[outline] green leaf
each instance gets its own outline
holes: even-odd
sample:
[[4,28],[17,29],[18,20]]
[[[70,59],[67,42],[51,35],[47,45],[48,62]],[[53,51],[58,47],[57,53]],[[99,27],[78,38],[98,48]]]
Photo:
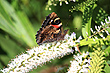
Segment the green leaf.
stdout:
[[109,46],[103,51],[105,52],[105,56],[109,55],[110,51],[110,46]]
[[110,71],[110,67],[107,63],[106,61],[105,63],[106,65],[104,69],[105,73],[109,73]]
[[4,0],[0,0],[0,10],[1,8],[0,13],[1,13],[0,18],[1,22],[0,20],[0,28],[6,32],[10,34],[10,36],[17,40],[18,42],[22,43],[26,43],[28,46],[32,47],[36,45],[35,40],[35,32],[32,26],[32,25],[24,13],[19,11],[20,12],[16,12],[8,2]]
[[[7,65],[9,62],[10,58],[8,56],[4,55],[0,55],[0,59],[3,63],[3,64]],[[1,65],[2,65],[2,64],[1,63]],[[1,67],[1,66],[0,65],[0,67]]]
[[7,38],[0,34],[0,42],[1,40],[0,44],[3,50],[7,53],[10,58],[12,58],[16,55],[22,51],[22,52],[26,49],[23,49],[19,46],[13,41],[9,38]]
[[[90,28],[91,28],[91,19],[92,19],[92,17],[89,19],[88,23],[85,24],[85,26],[82,27],[82,34],[84,38],[87,38],[87,33],[88,33],[88,36],[91,36]],[[86,33],[86,32],[88,32]]]
[[[80,41],[80,46],[83,46],[92,44],[96,44],[97,43],[98,44],[100,40],[101,45],[106,45],[102,42],[108,39],[96,39],[94,42],[93,38],[88,38],[88,40],[86,40],[87,38],[84,39]],[[109,43],[106,43],[107,46]]]
[[106,57],[101,57],[105,55],[103,54],[102,56],[102,53],[104,53],[99,47],[96,51],[94,48],[94,52],[92,52],[90,63],[91,67],[90,65],[89,68],[90,70],[87,72],[92,73],[99,73],[105,70],[103,70],[103,69],[105,61],[104,58]]

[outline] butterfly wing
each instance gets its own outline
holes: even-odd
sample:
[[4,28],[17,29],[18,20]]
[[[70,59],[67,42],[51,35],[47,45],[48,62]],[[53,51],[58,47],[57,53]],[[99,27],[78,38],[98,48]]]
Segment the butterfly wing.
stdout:
[[55,12],[53,12],[47,16],[45,21],[43,23],[40,29],[39,30],[38,32],[37,30],[36,39],[37,44],[39,44],[39,45],[46,42],[50,42],[57,41],[61,39],[62,40],[66,34],[68,30],[63,31],[62,23],[61,23],[60,19]]

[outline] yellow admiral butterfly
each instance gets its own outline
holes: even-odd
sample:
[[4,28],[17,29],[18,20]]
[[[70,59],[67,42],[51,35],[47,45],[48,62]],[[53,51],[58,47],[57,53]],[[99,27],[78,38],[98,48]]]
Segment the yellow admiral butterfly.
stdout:
[[36,40],[37,44],[41,45],[42,44],[48,42],[50,42],[62,40],[64,39],[64,37],[68,31],[68,29],[63,31],[63,29],[62,24],[60,19],[55,12],[53,12],[47,16],[45,21],[43,23],[41,27],[35,36],[36,36]]

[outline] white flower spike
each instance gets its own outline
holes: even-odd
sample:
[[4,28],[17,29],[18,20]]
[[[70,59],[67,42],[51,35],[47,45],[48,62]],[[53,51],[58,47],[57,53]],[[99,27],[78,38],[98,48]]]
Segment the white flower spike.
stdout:
[[[67,34],[64,39],[63,41],[48,43],[46,43],[37,47],[35,47],[32,49],[25,52],[27,53],[24,53],[20,55],[19,55],[8,64],[8,68],[4,68],[3,70],[0,70],[1,71],[4,73],[18,73],[16,72],[21,73],[23,73],[28,72],[34,68],[37,68],[37,66],[42,66],[40,65],[44,64],[49,61],[53,59],[54,60],[55,58],[62,57],[65,55],[70,54],[68,53],[73,53],[74,50],[71,48],[74,46],[76,50],[78,48],[76,47],[75,46],[75,41],[72,40],[75,38],[76,38],[76,34],[74,33],[72,33],[70,37],[68,34]],[[77,40],[79,41],[81,37]]]

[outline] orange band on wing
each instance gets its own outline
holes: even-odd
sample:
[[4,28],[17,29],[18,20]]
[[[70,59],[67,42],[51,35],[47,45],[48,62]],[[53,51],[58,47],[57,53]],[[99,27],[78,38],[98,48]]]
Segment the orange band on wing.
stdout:
[[58,28],[63,24],[61,23],[57,25],[53,25],[51,24],[53,27]]
[[52,25],[53,27],[58,28],[60,27],[57,25]]

